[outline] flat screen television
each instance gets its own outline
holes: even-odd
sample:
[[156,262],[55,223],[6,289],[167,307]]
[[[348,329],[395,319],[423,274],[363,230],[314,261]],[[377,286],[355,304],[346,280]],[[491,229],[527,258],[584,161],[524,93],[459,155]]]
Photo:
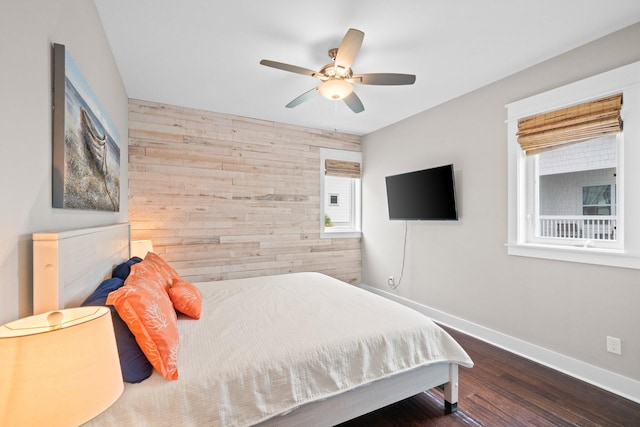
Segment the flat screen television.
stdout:
[[458,220],[458,215],[456,205],[454,172],[452,164],[438,167],[386,177],[386,184],[389,216],[389,220]]

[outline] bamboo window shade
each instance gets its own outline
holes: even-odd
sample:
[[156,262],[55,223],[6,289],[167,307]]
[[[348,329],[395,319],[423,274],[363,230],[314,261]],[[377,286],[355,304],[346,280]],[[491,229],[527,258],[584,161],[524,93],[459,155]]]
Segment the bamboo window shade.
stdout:
[[621,115],[622,93],[553,111],[522,119],[518,123],[518,130],[517,135],[520,146],[527,155],[533,155],[585,140],[621,132],[623,125]]
[[344,161],[340,160],[326,159],[325,162],[325,175],[330,176],[334,176],[352,178],[360,178],[361,174],[361,166],[359,162]]

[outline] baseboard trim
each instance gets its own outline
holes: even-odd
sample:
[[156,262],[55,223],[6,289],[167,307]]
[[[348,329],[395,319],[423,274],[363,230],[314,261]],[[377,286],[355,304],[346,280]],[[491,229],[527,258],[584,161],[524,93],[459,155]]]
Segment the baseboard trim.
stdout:
[[555,352],[468,321],[383,290],[363,284],[361,287],[366,290],[402,304],[424,314],[442,324],[508,351],[581,380],[640,404],[640,382]]

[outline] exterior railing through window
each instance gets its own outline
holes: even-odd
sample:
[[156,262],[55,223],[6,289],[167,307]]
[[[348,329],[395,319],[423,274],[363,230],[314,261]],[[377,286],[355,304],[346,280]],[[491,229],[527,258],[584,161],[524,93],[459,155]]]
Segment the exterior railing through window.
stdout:
[[563,238],[572,239],[606,240],[611,241],[616,240],[616,216],[570,216],[540,215],[539,237]]

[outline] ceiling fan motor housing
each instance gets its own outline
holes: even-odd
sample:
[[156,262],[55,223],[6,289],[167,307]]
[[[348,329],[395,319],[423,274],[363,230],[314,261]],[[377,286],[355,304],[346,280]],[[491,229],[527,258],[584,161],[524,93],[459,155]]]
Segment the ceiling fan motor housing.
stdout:
[[318,72],[319,76],[316,76],[323,80],[334,78],[339,78],[346,79],[351,78],[353,74],[351,68],[347,68],[341,67],[332,63],[326,65]]

